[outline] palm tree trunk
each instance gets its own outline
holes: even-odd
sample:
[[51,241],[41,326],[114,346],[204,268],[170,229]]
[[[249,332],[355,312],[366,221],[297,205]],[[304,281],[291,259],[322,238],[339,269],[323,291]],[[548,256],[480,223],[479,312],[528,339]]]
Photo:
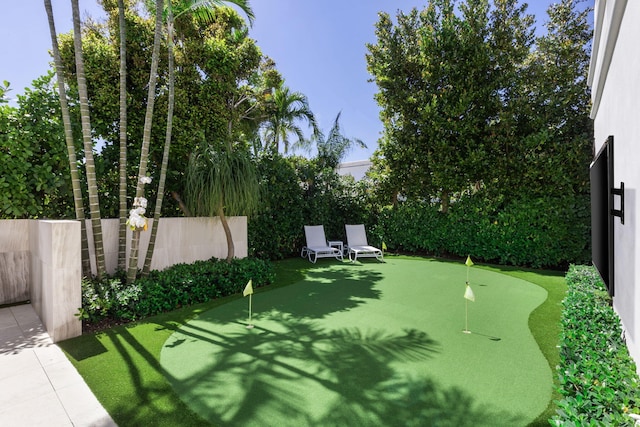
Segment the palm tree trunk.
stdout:
[[143,275],[147,276],[150,272],[159,222],[161,215],[161,210],[164,196],[164,192],[171,142],[173,113],[174,107],[174,85],[175,81],[174,68],[173,41],[173,16],[171,2],[167,2],[167,24],[168,32],[167,36],[168,56],[168,72],[169,76],[168,91],[168,106],[166,130],[164,150],[158,187],[154,215],[154,219],[151,225],[151,233],[143,270]]
[[127,197],[127,109],[127,94],[126,81],[127,77],[126,54],[126,35],[125,8],[123,0],[118,0],[120,41],[120,125],[119,129],[120,145],[119,168],[119,237],[118,266],[119,270],[124,271],[126,267],[126,245]]
[[220,219],[225,235],[227,243],[227,247],[228,249],[226,261],[231,262],[235,256],[234,251],[234,245],[231,231],[225,215],[223,205],[221,204],[218,209],[218,215]]
[[90,211],[96,258],[96,274],[99,279],[105,271],[105,265],[101,221],[99,199],[98,195],[94,160],[93,155],[93,146],[91,136],[91,130],[87,90],[83,59],[82,46],[78,0],[71,0],[72,7],[74,34],[74,44],[76,68],[79,95],[83,142],[85,154],[85,167],[87,179]]
[[[155,98],[156,85],[162,30],[162,22],[163,0],[156,0],[155,29],[151,68],[148,88],[147,105],[143,134],[136,193],[136,197],[144,197],[144,185],[141,179],[146,176],[147,170],[148,155],[151,136],[153,113]],[[131,250],[127,275],[127,283],[132,283],[135,279],[137,273],[138,255],[138,251]],[[133,233],[132,242],[132,249],[134,244],[138,246],[139,233]]]
[[59,98],[60,102],[70,169],[70,173],[72,185],[76,218],[81,223],[81,246],[82,274],[87,277],[91,275],[87,235],[81,186],[77,165],[77,160],[66,93],[63,67],[58,44],[54,18],[52,10],[51,0],[43,0],[47,14],[52,42],[52,47],[57,77]]

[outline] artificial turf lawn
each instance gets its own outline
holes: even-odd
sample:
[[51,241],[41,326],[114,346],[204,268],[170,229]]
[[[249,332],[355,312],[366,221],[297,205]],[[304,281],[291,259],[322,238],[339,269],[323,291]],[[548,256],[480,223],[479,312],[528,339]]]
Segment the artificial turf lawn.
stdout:
[[474,425],[526,425],[545,409],[550,398],[553,384],[551,371],[528,328],[529,313],[546,299],[546,291],[531,283],[493,272],[472,269],[470,277],[477,300],[468,307],[470,335],[464,334],[466,301],[462,298],[467,271],[466,266],[427,260],[410,260],[391,258],[385,263],[330,264],[309,274],[305,280],[292,286],[257,295],[253,304],[255,329],[246,329],[247,303],[240,300],[212,309],[185,325],[166,342],[161,355],[161,363],[169,380],[183,400],[200,415],[217,425],[259,426],[344,425],[399,425],[438,424],[458,425],[473,420]]
[[[506,408],[510,414],[500,414],[505,408],[496,409],[495,405],[483,406],[480,400],[461,389],[421,377],[420,366],[436,368],[437,358],[446,342],[436,332],[428,331],[426,339],[418,334],[409,337],[403,330],[383,333],[390,318],[372,323],[356,316],[340,329],[336,339],[313,345],[314,354],[331,355],[333,361],[326,358],[313,362],[321,368],[327,365],[326,371],[313,373],[316,377],[304,380],[313,383],[327,378],[335,383],[337,373],[353,381],[353,388],[341,381],[353,403],[333,417],[357,417],[361,420],[370,420],[373,415],[358,408],[369,404],[375,416],[390,417],[385,422],[398,424],[416,411],[429,409],[433,415],[439,411],[482,418],[457,424],[479,425],[477,421],[500,415],[497,424],[503,425],[514,415],[513,408]],[[237,320],[246,321],[246,299],[236,302],[238,296],[183,309],[152,318],[140,323],[119,327],[97,335],[86,335],[60,344],[99,399],[120,426],[133,425],[202,425],[203,420],[188,409],[176,395],[165,378],[165,368],[159,364],[161,347],[179,325],[184,325],[189,319],[214,307],[231,311],[238,304]],[[325,317],[341,317],[377,301],[374,288],[384,282],[378,268],[388,268],[397,260],[408,260],[403,257],[388,257],[386,265],[367,261],[362,264],[337,266],[351,269],[351,293],[339,288],[339,302],[327,308],[315,308],[315,314],[290,320],[301,334],[312,336],[331,330],[322,326],[319,331],[307,330]],[[505,274],[518,275],[549,290],[549,297],[529,318],[530,327],[552,367],[557,363],[557,331],[560,312],[559,304],[565,289],[562,274],[549,275],[515,269],[505,269]],[[260,303],[281,285],[300,281],[306,272],[315,288],[328,288],[326,273],[332,270],[335,261],[322,260],[315,266],[296,259],[276,263],[278,286],[258,290],[254,297],[256,331],[241,331],[245,337],[259,337]],[[480,330],[476,311],[491,286],[479,280],[481,267],[475,266],[470,279],[477,299],[476,303],[469,303],[469,329],[502,339],[495,342],[479,334],[468,336],[460,332],[464,324],[464,310],[457,313],[454,334],[457,338],[481,340],[480,345],[505,345],[510,339],[508,334],[500,329]],[[374,387],[374,392],[396,399],[375,403],[373,398],[357,403],[358,393],[362,394],[362,384],[383,384],[378,379],[386,373],[366,372],[356,362],[360,359],[395,369],[397,365],[406,365],[407,348],[422,344],[414,356],[417,361],[409,362],[400,382],[386,381],[387,387]],[[276,385],[265,384],[259,396],[247,394],[246,390],[257,390],[256,386],[244,385],[238,394],[249,409],[252,403],[282,399]],[[466,267],[455,264],[462,277],[462,284],[456,293],[457,309],[465,307],[461,297],[466,279]],[[366,346],[355,346],[351,341],[362,341],[362,336],[353,335],[355,327],[366,323],[368,329],[359,327],[369,340]],[[513,363],[525,374],[529,370],[522,358]],[[275,374],[292,375],[285,367],[271,369]],[[193,365],[194,355],[188,355],[182,364]],[[287,356],[287,362],[295,364],[298,355]],[[369,291],[356,282],[369,281]],[[415,259],[435,265],[448,263]],[[301,362],[297,369],[308,369],[307,364]],[[293,307],[288,310],[280,309],[293,317]],[[548,416],[544,414],[539,423],[544,424]],[[461,367],[456,364],[456,369],[466,369],[464,362]],[[469,354],[477,351],[475,343]],[[419,380],[412,381],[411,375],[415,375]],[[228,308],[220,304],[231,302]],[[289,394],[296,389],[285,389]],[[420,279],[429,279],[424,273]],[[527,394],[522,400],[531,399]]]

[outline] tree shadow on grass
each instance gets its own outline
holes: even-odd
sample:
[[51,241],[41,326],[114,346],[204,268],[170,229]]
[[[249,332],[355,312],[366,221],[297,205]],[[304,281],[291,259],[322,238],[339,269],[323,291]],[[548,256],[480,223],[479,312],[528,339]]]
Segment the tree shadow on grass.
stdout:
[[[168,340],[162,354],[178,351],[178,363],[193,370],[186,375],[160,362],[154,349],[159,346],[142,337],[138,329],[141,325],[116,328],[105,335],[120,356],[118,370],[109,373],[133,388],[132,395],[114,395],[119,402],[108,407],[119,425],[202,425],[207,420],[215,425],[262,426],[411,425],[524,425],[523,420],[494,408],[480,407],[471,396],[460,389],[443,387],[428,378],[411,376],[395,369],[401,363],[427,363],[438,350],[438,344],[423,332],[411,329],[392,334],[382,329],[343,328],[336,330],[325,329],[320,319],[331,313],[349,310],[381,296],[375,285],[381,278],[380,272],[346,266],[309,268],[308,280],[290,288],[293,300],[283,300],[276,295],[268,308],[260,313],[260,325],[250,331],[244,328],[246,316],[242,303],[225,305],[184,326]],[[163,337],[180,326],[165,316],[145,325],[149,333]],[[271,292],[254,294],[254,304],[259,306]],[[226,320],[213,315],[218,309],[227,310]],[[207,360],[195,362],[201,356]]]
[[[261,313],[275,311],[289,314],[295,317],[314,319],[322,318],[333,313],[348,311],[367,303],[367,301],[380,299],[383,293],[376,287],[376,283],[383,279],[383,275],[379,272],[363,269],[354,269],[339,265],[333,265],[326,267],[312,268],[307,271],[305,280],[284,288],[277,288],[265,293],[261,288],[253,296],[253,314],[260,317]],[[234,310],[231,314],[233,318],[247,318],[247,306],[240,304],[227,305],[223,311],[225,313],[221,321],[226,323],[229,317],[226,310]]]
[[[523,421],[509,413],[478,407],[471,396],[459,389],[443,389],[430,379],[413,377],[396,370],[399,364],[410,362],[426,363],[438,350],[438,344],[421,331],[409,329],[400,334],[392,334],[379,329],[346,328],[335,330],[326,330],[319,321],[295,318],[285,313],[272,313],[267,323],[272,326],[247,330],[238,324],[224,328],[204,322],[190,323],[173,336],[163,350],[162,363],[175,390],[194,411],[216,425],[234,426],[271,425],[286,426],[383,425],[463,425],[522,425]],[[183,371],[184,360],[195,351],[204,352],[199,361],[201,366]]]

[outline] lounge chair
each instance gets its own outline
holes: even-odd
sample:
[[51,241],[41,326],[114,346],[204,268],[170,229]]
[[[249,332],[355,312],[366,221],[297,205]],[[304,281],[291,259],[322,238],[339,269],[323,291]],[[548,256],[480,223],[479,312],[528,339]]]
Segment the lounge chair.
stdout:
[[342,251],[335,247],[329,246],[326,239],[323,225],[316,225],[314,226],[304,226],[306,241],[306,246],[303,247],[301,251],[301,257],[307,257],[313,263],[317,262],[317,258],[330,257],[334,257],[342,262],[343,258],[343,254]]
[[365,229],[363,224],[356,225],[345,225],[347,240],[347,248],[349,259],[350,261],[355,262],[358,257],[374,257],[379,261],[383,262],[383,252],[379,249],[368,244]]

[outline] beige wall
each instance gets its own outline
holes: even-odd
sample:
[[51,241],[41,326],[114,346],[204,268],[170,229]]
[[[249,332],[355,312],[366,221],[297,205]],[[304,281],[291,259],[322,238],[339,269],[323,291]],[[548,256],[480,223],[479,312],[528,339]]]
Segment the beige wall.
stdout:
[[53,341],[55,342],[81,335],[82,331],[81,321],[75,315],[81,305],[81,263],[80,224],[76,221],[53,221],[41,220],[31,222],[29,236],[31,263],[31,282],[30,289],[31,303]]
[[29,237],[29,220],[6,220],[0,222],[0,304],[7,304],[29,300],[30,268]]
[[[187,218],[161,218],[151,265],[151,270],[162,270],[172,265],[180,263],[191,263],[197,260],[206,260],[212,258],[225,258],[227,254],[227,243],[221,223],[218,217],[191,217]],[[102,227],[106,268],[108,273],[113,274],[117,268],[118,242],[118,219],[103,219]],[[247,217],[228,217],[228,221],[234,241],[234,257],[239,258],[245,258],[248,254],[247,229]],[[149,242],[150,230],[141,232],[139,251],[138,268],[142,269]],[[92,261],[92,270],[95,274],[95,266],[93,262],[95,249],[89,219],[87,225],[89,237],[89,249]],[[131,238],[131,230],[127,228],[127,254]],[[126,262],[128,267],[128,258]]]
[[[30,300],[54,342],[81,335],[81,323],[75,315],[81,305],[81,252],[80,223],[75,221],[22,220],[0,220],[0,305]],[[161,270],[178,263],[189,263],[214,257],[225,258],[227,254],[227,243],[220,220],[216,218],[161,218],[151,268],[155,270]],[[118,235],[118,219],[102,220],[107,272],[114,273],[117,267]],[[248,253],[246,217],[230,217],[228,220],[234,241],[236,258],[245,258]],[[149,241],[150,231],[141,232],[139,268],[142,268]],[[93,253],[93,242],[88,221],[90,253]],[[129,243],[131,230],[126,237]]]

